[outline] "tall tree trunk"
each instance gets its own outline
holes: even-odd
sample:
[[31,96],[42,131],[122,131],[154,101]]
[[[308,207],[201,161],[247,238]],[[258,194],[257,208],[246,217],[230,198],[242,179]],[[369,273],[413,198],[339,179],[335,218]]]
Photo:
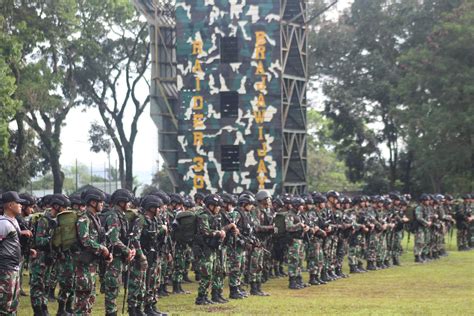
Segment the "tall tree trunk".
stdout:
[[125,186],[124,186],[126,189],[133,190],[133,147],[134,146],[129,143],[123,145],[123,147],[125,155]]
[[49,154],[50,158],[51,169],[53,176],[53,185],[54,193],[62,193],[63,186],[64,180],[64,174],[61,169],[61,166],[59,160],[59,153],[57,152],[51,152],[50,150]]

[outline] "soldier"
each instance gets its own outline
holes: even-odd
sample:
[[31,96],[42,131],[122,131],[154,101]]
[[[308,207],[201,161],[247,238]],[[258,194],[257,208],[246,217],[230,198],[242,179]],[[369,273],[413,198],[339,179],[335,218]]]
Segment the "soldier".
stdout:
[[304,233],[307,233],[310,229],[309,225],[304,224],[301,214],[304,210],[304,200],[299,197],[293,197],[291,203],[293,208],[289,211],[285,222],[286,230],[290,235],[291,239],[288,250],[288,264],[289,286],[290,289],[300,289],[306,287],[307,285],[303,283],[301,272],[302,272],[304,257],[304,250],[303,241]]
[[270,260],[271,253],[265,248],[266,242],[270,239],[271,235],[275,232],[275,228],[272,224],[272,211],[270,210],[271,202],[271,198],[267,191],[260,191],[255,195],[257,206],[252,208],[249,214],[253,232],[255,236],[254,241],[255,241],[252,245],[252,251],[250,252],[249,279],[251,286],[251,295],[266,296],[269,295],[261,290],[261,285],[264,280],[263,276],[265,259]]
[[407,209],[408,205],[407,201],[399,196],[394,196],[394,208],[392,217],[394,224],[393,232],[392,251],[391,253],[392,257],[393,265],[400,266],[400,258],[403,252],[402,242],[404,235],[404,227],[409,221],[405,214]]
[[129,203],[133,197],[131,193],[125,189],[118,189],[111,196],[112,209],[107,216],[106,221],[106,232],[110,245],[113,250],[113,261],[107,266],[104,277],[105,303],[106,316],[117,316],[117,299],[119,292],[119,288],[122,282],[122,273],[124,269],[124,264],[128,264],[135,258],[136,250],[131,248],[132,239],[130,235],[131,231],[124,213],[128,209]]
[[[136,209],[131,209],[126,211],[126,217],[128,222],[130,234],[129,233],[130,243],[130,247],[134,249],[136,252],[134,259],[125,267],[128,268],[127,274],[125,279],[126,283],[126,288],[128,291],[127,301],[128,307],[128,312],[130,316],[146,316],[143,312],[146,290],[146,272],[148,268],[148,262],[146,257],[143,252],[140,241],[143,227],[145,222],[145,216]],[[139,202],[139,199],[134,199],[135,202],[132,204],[135,208]]]
[[161,266],[161,258],[159,250],[159,241],[167,232],[167,226],[162,224],[158,219],[159,209],[163,204],[162,200],[158,197],[153,195],[143,197],[141,204],[145,217],[144,225],[140,239],[142,250],[148,261],[148,268],[146,274],[146,286],[145,307],[144,311],[148,316],[167,315],[159,311],[158,307],[156,306],[158,298],[159,282]]
[[104,193],[98,189],[91,188],[83,193],[83,201],[86,206],[86,210],[80,213],[76,226],[79,246],[74,258],[74,275],[75,293],[73,311],[73,315],[91,315],[93,305],[95,301],[96,276],[99,268],[99,261],[102,257],[108,263],[112,262],[112,255],[106,245],[106,239],[105,232],[101,225],[98,215],[103,209],[105,197]]
[[285,261],[285,256],[287,251],[288,237],[285,231],[284,226],[285,225],[284,220],[286,216],[287,211],[284,206],[285,205],[281,198],[275,196],[272,200],[272,204],[274,212],[274,218],[273,220],[274,226],[280,225],[281,230],[277,228],[278,232],[273,236],[272,246],[272,255],[274,274],[276,278],[287,276],[283,268],[283,264]]
[[217,251],[220,245],[223,241],[227,233],[219,227],[218,218],[217,219],[220,209],[221,201],[220,197],[212,193],[205,198],[205,208],[197,214],[197,233],[193,248],[195,255],[200,258],[199,261],[199,265],[201,273],[201,279],[199,284],[198,293],[195,303],[197,305],[202,305],[215,304],[207,298],[208,291],[215,276],[215,270]]
[[33,234],[31,230],[30,223],[30,217],[33,212],[36,205],[36,198],[28,193],[23,193],[19,195],[20,199],[26,201],[22,205],[22,209],[20,215],[16,217],[18,223],[20,227],[21,232],[20,241],[22,250],[22,254],[20,272],[20,296],[27,296],[22,287],[23,282],[23,271],[29,260],[29,254],[33,240],[32,241]]
[[416,227],[415,240],[414,250],[415,262],[422,263],[426,261],[426,257],[427,251],[424,250],[427,249],[427,238],[428,230],[432,223],[431,222],[428,217],[428,210],[429,202],[430,198],[428,194],[422,194],[419,199],[420,204],[416,207],[415,212]]
[[377,204],[380,197],[373,197],[367,200],[367,209],[365,213],[365,217],[366,225],[368,225],[369,230],[366,236],[366,252],[367,266],[367,270],[372,271],[378,269],[376,265],[377,255],[377,249],[382,228],[382,224],[378,221],[376,212],[374,206]]
[[353,198],[352,203],[353,207],[347,211],[347,215],[353,223],[354,232],[350,236],[349,241],[348,264],[349,262],[350,273],[363,273],[367,271],[363,267],[363,252],[365,240],[365,235],[368,231],[363,213],[366,200],[364,196],[357,196]]
[[470,203],[471,197],[469,194],[462,195],[463,203],[457,206],[455,211],[455,215],[457,232],[457,240],[458,250],[461,251],[469,250],[469,228],[471,224],[474,220],[474,216],[472,215],[472,211]]
[[307,240],[307,265],[310,276],[309,284],[314,285],[320,285],[326,283],[320,280],[320,276],[322,269],[324,257],[322,249],[323,238],[327,235],[320,227],[320,218],[318,212],[320,209],[320,200],[318,199],[315,201],[311,195],[309,195],[304,197],[307,210],[303,215],[304,221],[310,228]]
[[241,283],[241,273],[245,258],[245,245],[242,239],[238,238],[240,234],[239,225],[242,225],[243,220],[243,211],[235,207],[238,203],[238,202],[235,196],[226,193],[222,195],[225,223],[226,225],[234,223],[238,226],[226,239],[227,253],[227,260],[229,275],[229,286],[230,290],[229,299],[242,299],[248,296],[240,289]]
[[0,314],[12,315],[16,315],[19,300],[18,296],[20,288],[20,278],[19,274],[21,261],[20,228],[16,219],[21,211],[21,203],[26,203],[26,200],[21,199],[16,192],[10,191],[2,194],[1,198],[3,206],[3,215],[0,215]]
[[35,231],[34,244],[37,251],[37,256],[31,261],[30,278],[30,294],[31,302],[35,315],[49,315],[47,306],[48,302],[48,284],[51,270],[55,263],[57,254],[53,249],[51,240],[53,232],[56,227],[56,223],[55,219],[58,213],[65,211],[70,204],[69,198],[61,194],[55,194],[50,197],[49,203],[52,208],[42,216],[38,221]]
[[[187,291],[184,291],[182,287],[183,277],[185,275],[186,267],[187,243],[175,242],[174,248],[173,269],[172,277],[173,287],[173,294],[191,294]],[[173,220],[180,212],[184,211],[184,201],[182,196],[178,194],[172,193],[170,196],[170,206],[172,210],[173,216]],[[173,222],[172,218],[170,222]]]

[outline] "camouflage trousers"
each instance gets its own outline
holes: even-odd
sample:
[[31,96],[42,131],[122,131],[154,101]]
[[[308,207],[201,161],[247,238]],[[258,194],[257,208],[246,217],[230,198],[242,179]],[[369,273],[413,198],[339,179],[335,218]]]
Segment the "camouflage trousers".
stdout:
[[201,276],[201,278],[198,289],[198,296],[206,296],[211,285],[211,283],[215,283],[215,279],[216,275],[215,272],[217,261],[217,253],[214,251],[209,251],[208,253],[204,253],[200,256],[199,265]]
[[160,280],[162,284],[167,282],[169,279],[168,277],[169,271],[172,266],[172,261],[171,263],[168,259],[168,256],[165,254],[163,254],[164,256],[162,261],[161,262],[160,276]]
[[222,246],[222,249],[218,250],[216,256],[216,264],[214,273],[215,275],[211,286],[213,290],[222,290],[224,287],[224,281],[227,271],[227,247]]
[[323,244],[324,262],[324,269],[328,270],[332,270],[335,266],[336,260],[337,240],[337,236],[331,235],[325,239]]
[[148,264],[145,255],[136,256],[134,260],[130,263],[129,267],[130,271],[129,278],[127,282],[128,290],[127,302],[129,308],[132,307],[142,308],[144,306],[146,290],[146,273],[148,268]]
[[423,254],[425,255],[429,255],[431,252],[433,246],[432,245],[434,238],[433,240],[432,231],[428,228],[426,228],[425,231],[425,241],[423,249]]
[[457,242],[458,248],[468,247],[469,243],[469,229],[467,228],[463,228],[461,229],[457,229]]
[[58,259],[56,267],[57,267],[57,276],[59,287],[60,287],[58,297],[58,301],[66,304],[68,300],[72,300],[74,295],[74,261],[72,256],[70,253],[66,253]]
[[4,270],[0,270],[0,315],[16,315],[19,300],[20,284],[19,271]]
[[366,237],[366,258],[368,262],[375,262],[377,258],[377,239],[379,238],[379,234],[373,231],[371,231]]
[[310,274],[319,276],[323,267],[324,261],[324,255],[322,249],[322,241],[316,238],[312,238],[309,243],[306,244],[306,251],[307,269]]
[[336,255],[335,266],[338,268],[342,268],[345,255],[346,255],[347,250],[347,239],[340,237],[339,237],[337,242],[336,249]]
[[376,244],[376,260],[377,262],[381,262],[385,261],[386,257],[387,249],[387,233],[385,232],[383,232],[378,235],[378,236]]
[[121,257],[118,256],[113,258],[113,261],[107,266],[104,278],[105,302],[105,309],[106,313],[113,313],[117,312],[117,298],[119,294],[119,290],[122,283],[122,274],[124,265]]
[[157,303],[158,299],[158,292],[160,284],[161,274],[161,260],[158,256],[155,258],[149,258],[148,267],[146,274],[146,283],[145,281],[146,286],[145,305],[153,305]]
[[393,235],[391,255],[392,258],[400,258],[403,253],[403,248],[402,244],[403,238],[403,230],[401,230],[399,231],[393,232]]
[[30,295],[31,305],[39,307],[48,304],[48,292],[49,278],[51,269],[51,265],[46,265],[46,254],[40,250],[36,258],[32,259],[30,267]]
[[229,274],[229,287],[235,287],[240,286],[241,282],[242,268],[244,264],[245,258],[245,250],[241,247],[237,245],[235,248],[231,247],[227,247],[227,263]]
[[249,282],[253,283],[257,283],[262,282],[263,265],[264,259],[264,252],[263,247],[252,247],[250,252],[249,255],[248,269],[249,275]]
[[359,234],[354,234],[356,235],[352,235],[349,243],[348,256],[348,260],[349,266],[358,266],[356,265],[362,264],[364,256],[364,250],[363,252],[365,239],[363,235]]
[[419,256],[423,254],[424,253],[423,251],[425,247],[426,239],[426,231],[423,227],[419,227],[416,232],[415,235],[415,241],[413,250],[415,256]]
[[80,262],[76,260],[74,264],[74,274],[75,294],[74,303],[73,307],[74,315],[91,315],[93,306],[95,302],[96,298],[96,293],[95,293],[98,268],[98,262],[93,262],[89,264]]
[[289,277],[296,277],[301,276],[303,266],[304,256],[304,247],[303,240],[299,239],[292,239],[289,246],[288,251],[288,273]]
[[177,243],[175,247],[175,254],[174,252],[175,258],[174,256],[172,279],[173,282],[182,283],[184,274],[186,270],[187,251],[187,247],[188,248],[186,244]]

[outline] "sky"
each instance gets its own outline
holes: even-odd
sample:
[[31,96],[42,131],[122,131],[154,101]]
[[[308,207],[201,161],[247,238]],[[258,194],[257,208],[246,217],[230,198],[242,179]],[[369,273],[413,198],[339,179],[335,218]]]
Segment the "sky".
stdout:
[[[62,131],[61,139],[63,144],[62,148],[61,163],[63,167],[73,166],[76,162],[86,165],[90,168],[91,164],[94,173],[103,175],[104,166],[108,166],[108,158],[106,153],[94,153],[90,151],[90,145],[88,141],[88,131],[90,126],[94,121],[101,122],[100,114],[96,108],[92,108],[85,111],[81,108],[76,108],[69,113]],[[150,116],[149,106],[142,115],[139,121],[139,129],[136,140],[134,152],[134,173],[140,184],[147,184],[151,183],[152,176],[158,169],[160,162],[157,140],[157,130]],[[331,10],[328,17],[331,18],[337,17],[339,11],[349,6],[354,0],[340,0],[336,6]],[[116,165],[117,155],[113,149],[110,158],[112,167]],[[144,88],[142,94],[148,94],[147,90]]]

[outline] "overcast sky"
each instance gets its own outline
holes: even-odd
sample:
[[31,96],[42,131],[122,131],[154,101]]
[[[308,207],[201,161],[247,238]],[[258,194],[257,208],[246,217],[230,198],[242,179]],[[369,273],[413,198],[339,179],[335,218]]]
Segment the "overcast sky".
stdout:
[[[90,145],[88,142],[88,131],[91,123],[95,121],[101,122],[97,108],[93,108],[84,112],[79,109],[74,109],[69,113],[66,124],[63,128],[61,139],[63,144],[62,151],[61,162],[63,166],[73,166],[77,160],[80,164],[84,164],[88,166],[92,165],[94,173],[103,174],[104,166],[108,164],[107,154],[103,153],[98,154],[90,152]],[[136,140],[134,155],[134,172],[140,183],[145,184],[150,183],[152,175],[157,171],[159,158],[157,142],[157,130],[149,114],[150,111],[148,107],[139,121],[139,131]],[[331,13],[331,17],[337,16],[337,12],[347,7],[353,0],[340,0],[335,8]],[[111,164],[114,166],[118,156],[112,150],[111,159]],[[145,89],[142,93],[149,93]]]

